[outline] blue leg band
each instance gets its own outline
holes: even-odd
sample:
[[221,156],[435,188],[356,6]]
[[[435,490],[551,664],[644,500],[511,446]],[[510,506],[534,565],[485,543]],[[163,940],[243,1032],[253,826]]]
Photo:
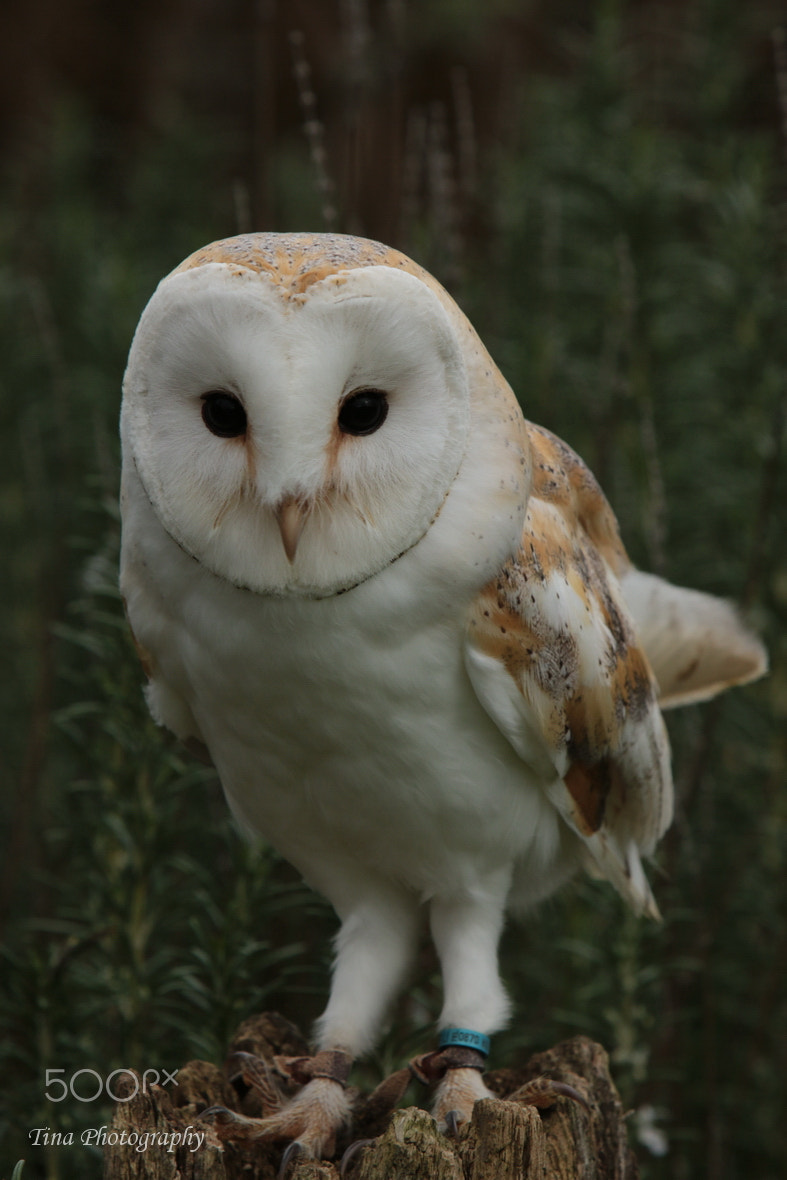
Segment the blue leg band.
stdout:
[[476,1050],[485,1056],[489,1054],[491,1045],[490,1037],[472,1030],[460,1028],[446,1028],[440,1032],[438,1044],[439,1048],[444,1048],[450,1046],[459,1046]]

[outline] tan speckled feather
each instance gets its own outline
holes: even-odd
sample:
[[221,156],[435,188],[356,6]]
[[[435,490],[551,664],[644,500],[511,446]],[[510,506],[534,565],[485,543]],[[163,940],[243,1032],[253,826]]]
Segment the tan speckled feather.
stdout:
[[281,293],[296,299],[304,294],[311,285],[337,273],[367,266],[385,266],[405,270],[433,287],[438,286],[427,272],[401,253],[378,242],[347,235],[298,233],[287,234],[253,233],[216,241],[201,248],[185,259],[172,273],[176,274],[212,263],[268,274]]
[[655,906],[640,866],[638,850],[650,851],[671,819],[672,795],[668,741],[657,703],[657,688],[618,583],[630,566],[618,533],[616,519],[590,471],[569,447],[551,433],[529,424],[533,461],[533,484],[521,549],[485,588],[476,603],[470,620],[469,669],[482,702],[500,722],[500,710],[491,700],[488,685],[505,670],[509,701],[514,707],[514,730],[504,729],[524,758],[548,775],[547,767],[554,768],[549,797],[589,850],[590,865],[609,877],[637,909],[655,913]]

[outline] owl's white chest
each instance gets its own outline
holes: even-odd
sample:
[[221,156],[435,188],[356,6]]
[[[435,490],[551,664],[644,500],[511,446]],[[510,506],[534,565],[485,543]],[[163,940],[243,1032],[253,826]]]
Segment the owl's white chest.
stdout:
[[243,673],[233,673],[231,731],[221,722],[214,678],[215,662],[208,661],[195,674],[195,711],[234,810],[253,828],[267,837],[308,875],[312,859],[343,852],[428,894],[451,871],[462,877],[464,853],[481,872],[512,856],[538,817],[541,792],[528,783],[524,768],[478,705],[462,665],[460,628],[448,620],[405,634],[331,626],[317,603],[305,602],[285,609],[259,642],[246,643],[229,661],[236,671],[243,656]]
[[[225,585],[180,557],[188,583],[174,614],[153,638],[162,674],[161,703],[173,690],[185,703],[211,753],[232,809],[246,826],[265,837],[313,883],[331,897],[331,864],[354,863],[429,896],[447,887],[470,891],[504,867],[531,863],[537,876],[559,855],[558,818],[539,785],[480,706],[462,664],[465,604],[442,601],[438,609],[416,611],[398,595],[396,576],[379,578],[345,595],[322,601],[268,599]],[[151,594],[136,594],[131,624],[148,640],[144,621]],[[161,720],[177,729],[160,705]]]

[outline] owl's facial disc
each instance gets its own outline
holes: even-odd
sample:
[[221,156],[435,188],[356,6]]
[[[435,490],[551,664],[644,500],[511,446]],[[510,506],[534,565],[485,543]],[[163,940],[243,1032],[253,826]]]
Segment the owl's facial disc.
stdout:
[[385,568],[420,540],[440,508],[461,463],[467,440],[470,397],[458,334],[436,295],[415,276],[387,267],[369,267],[331,275],[294,297],[266,275],[214,262],[165,279],[144,312],[133,343],[124,385],[123,440],[161,523],[178,544],[214,574],[259,593],[324,597],[349,589]]

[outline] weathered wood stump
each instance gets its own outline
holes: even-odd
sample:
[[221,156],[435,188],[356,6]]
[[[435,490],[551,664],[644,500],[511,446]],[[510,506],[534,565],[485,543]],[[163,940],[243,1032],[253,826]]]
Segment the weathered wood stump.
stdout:
[[[431,1116],[418,1106],[382,1113],[362,1095],[357,1095],[355,1121],[339,1151],[360,1136],[374,1141],[359,1150],[348,1167],[348,1180],[592,1180],[637,1180],[639,1168],[628,1145],[622,1105],[610,1076],[606,1051],[585,1037],[575,1037],[531,1058],[521,1069],[501,1069],[485,1075],[487,1086],[503,1100],[478,1101],[471,1121],[454,1140],[439,1133]],[[259,1113],[254,1092],[230,1083],[221,1068],[196,1060],[179,1069],[176,1089],[153,1088],[117,1105],[105,1154],[104,1180],[276,1180],[283,1145],[220,1143],[210,1122],[200,1120],[200,1113],[212,1105],[223,1105],[251,1116]],[[297,1029],[275,1013],[266,1013],[241,1025],[229,1053],[241,1050],[265,1057],[305,1054],[309,1048]],[[542,1111],[517,1101],[517,1091],[527,1082],[542,1074],[575,1087],[588,1101],[589,1109],[561,1096],[552,1108]],[[294,1162],[287,1180],[339,1180],[338,1165],[330,1161]]]

